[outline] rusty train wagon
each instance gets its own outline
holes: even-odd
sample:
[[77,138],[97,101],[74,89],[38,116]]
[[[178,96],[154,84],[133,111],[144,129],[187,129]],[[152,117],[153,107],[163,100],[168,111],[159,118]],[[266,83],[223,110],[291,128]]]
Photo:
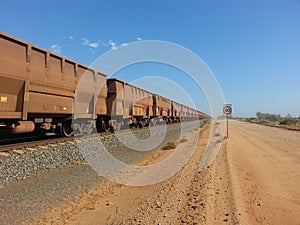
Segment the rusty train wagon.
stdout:
[[119,130],[124,126],[129,128],[133,126],[138,127],[143,127],[149,124],[150,119],[153,117],[153,109],[152,111],[153,104],[152,97],[152,93],[115,78],[107,80],[108,93],[107,100],[107,105],[109,118],[109,127],[115,130]]
[[181,104],[180,104],[176,102],[172,101],[171,106],[171,112],[170,123],[176,122],[180,122],[180,116],[181,108]]
[[185,119],[189,121],[192,120],[196,120],[197,118],[197,111],[195,109],[188,107],[187,108],[187,119]]
[[188,119],[187,114],[187,107],[183,105],[181,105],[180,118],[181,121],[184,122],[182,121],[187,121],[187,117]]
[[198,111],[197,112],[197,118],[200,120],[205,119],[209,119],[210,117],[206,114],[202,112]]
[[[95,112],[100,115],[106,116],[106,99],[107,93],[105,89],[106,85],[106,80],[105,75],[101,73],[53,53],[7,35],[0,32],[0,47],[1,51],[0,58],[0,130],[15,134],[20,133],[27,133],[35,130],[41,133],[62,133],[66,135],[71,135],[74,128],[80,131],[90,132],[95,126]],[[104,90],[100,92],[99,96],[93,96],[94,101],[97,100],[96,110],[93,103],[82,103],[81,99],[83,90],[79,96],[77,107],[77,113],[72,119],[74,98],[77,85],[83,75],[104,84]],[[71,120],[76,118],[76,122],[71,125]]]
[[154,125],[158,124],[169,123],[170,122],[171,112],[171,108],[172,108],[171,104],[171,100],[156,94],[153,94],[153,116],[151,119],[151,124]]
[[166,98],[137,87],[117,79],[106,79],[106,75],[95,70],[43,49],[0,32],[0,134],[18,134],[27,133],[35,131],[39,134],[51,133],[69,136],[74,134],[89,134],[97,127],[97,131],[118,130],[124,125],[140,127],[157,124],[184,121],[206,116],[206,115],[181,104],[172,101]]

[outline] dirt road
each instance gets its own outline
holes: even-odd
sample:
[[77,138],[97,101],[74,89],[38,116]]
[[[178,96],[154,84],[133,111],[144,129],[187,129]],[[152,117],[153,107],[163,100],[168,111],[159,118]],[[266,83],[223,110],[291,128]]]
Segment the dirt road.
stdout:
[[[179,172],[169,179],[157,184],[141,187],[133,187],[121,185],[106,181],[95,187],[73,202],[60,208],[55,208],[45,215],[29,224],[70,224],[74,225],[125,224],[205,224],[213,225],[220,224],[270,224],[274,225],[278,224],[299,225],[300,221],[300,133],[235,121],[230,121],[229,139],[224,141],[217,157],[211,166],[205,170],[199,173],[199,164],[209,137],[210,129],[208,125],[202,129],[196,151],[187,165]],[[157,152],[140,163],[142,165],[147,165],[167,157],[173,150]],[[189,139],[196,133],[190,132],[185,138]]]
[[252,124],[235,121],[230,121],[229,137],[227,150],[228,154],[230,168],[232,172],[233,188],[237,205],[242,215],[242,224],[261,224],[280,225],[284,224],[293,225],[300,225],[300,132],[289,131],[281,129]]

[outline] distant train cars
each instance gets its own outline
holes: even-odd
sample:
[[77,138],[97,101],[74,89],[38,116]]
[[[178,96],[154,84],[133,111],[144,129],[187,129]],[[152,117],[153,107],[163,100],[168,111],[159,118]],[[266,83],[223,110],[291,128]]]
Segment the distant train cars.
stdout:
[[[190,120],[207,117],[207,115],[196,110],[173,101],[164,97],[134,86],[124,81],[117,79],[107,79],[105,74],[38,47],[0,32],[0,133],[18,134],[36,132],[40,134],[49,133],[61,134],[65,136],[70,136],[75,132],[81,134],[90,134],[95,128],[99,131],[118,130],[124,127],[142,127],[152,125]],[[77,88],[83,76],[85,81],[92,85]],[[94,91],[100,88],[100,91]]]

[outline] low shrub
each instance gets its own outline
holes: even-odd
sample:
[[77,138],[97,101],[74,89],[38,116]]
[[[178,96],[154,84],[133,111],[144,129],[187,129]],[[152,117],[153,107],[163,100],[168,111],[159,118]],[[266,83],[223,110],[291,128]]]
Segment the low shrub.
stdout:
[[180,143],[183,143],[189,141],[185,138],[182,138],[180,141]]
[[286,118],[282,120],[281,120],[279,124],[281,125],[296,126],[297,124],[297,119],[291,118]]
[[168,142],[162,149],[162,150],[166,150],[175,149],[177,145],[175,142]]

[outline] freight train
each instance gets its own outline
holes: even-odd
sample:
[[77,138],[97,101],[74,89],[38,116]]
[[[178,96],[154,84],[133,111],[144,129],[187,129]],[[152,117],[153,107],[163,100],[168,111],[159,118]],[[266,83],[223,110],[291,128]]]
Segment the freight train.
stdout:
[[[75,132],[79,134],[88,134],[97,128],[97,132],[112,130],[117,130],[127,126],[144,127],[144,126],[198,119],[207,118],[206,114],[161,96],[140,88],[118,79],[107,79],[105,74],[56,54],[0,32],[0,134],[20,134],[34,132],[41,134],[51,133],[71,136]],[[101,89],[97,96],[84,90],[79,94],[77,87],[83,76],[96,83],[95,87],[100,83]],[[77,99],[76,110],[74,106],[74,100]]]

